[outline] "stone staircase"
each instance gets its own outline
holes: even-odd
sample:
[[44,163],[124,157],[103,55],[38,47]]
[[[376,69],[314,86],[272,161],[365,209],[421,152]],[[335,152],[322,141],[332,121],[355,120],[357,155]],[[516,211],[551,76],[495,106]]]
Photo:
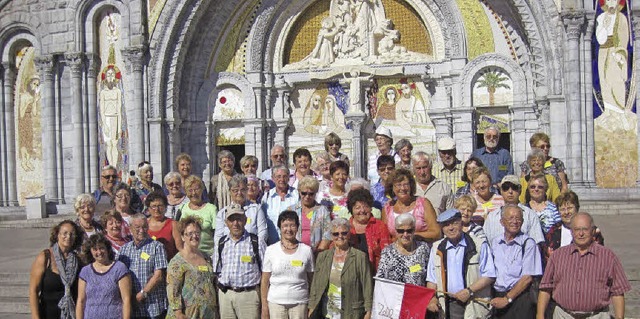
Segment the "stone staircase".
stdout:
[[0,318],[29,318],[30,311],[28,298],[29,276],[30,269],[25,269],[24,272],[16,273],[0,272]]

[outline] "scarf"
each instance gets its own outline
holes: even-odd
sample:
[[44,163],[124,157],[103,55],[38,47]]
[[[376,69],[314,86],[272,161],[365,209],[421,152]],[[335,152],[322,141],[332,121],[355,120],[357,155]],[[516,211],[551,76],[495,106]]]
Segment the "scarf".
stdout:
[[70,251],[66,260],[64,258],[57,243],[52,247],[54,257],[59,274],[64,287],[64,295],[59,302],[58,306],[61,310],[61,319],[75,318],[75,303],[71,291],[71,287],[76,280],[78,265],[76,254]]
[[230,191],[229,187],[228,182],[223,172],[218,173],[217,194],[218,207],[226,207],[231,201]]

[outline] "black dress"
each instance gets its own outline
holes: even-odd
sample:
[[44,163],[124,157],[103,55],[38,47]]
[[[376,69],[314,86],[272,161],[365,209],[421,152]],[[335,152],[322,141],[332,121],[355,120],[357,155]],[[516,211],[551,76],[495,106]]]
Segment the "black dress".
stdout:
[[[64,285],[59,274],[52,271],[51,265],[52,261],[49,249],[44,250],[45,258],[45,271],[41,282],[40,303],[39,309],[41,318],[54,319],[59,319],[61,314],[58,304],[61,299],[64,295]],[[72,293],[75,301],[77,297],[77,279],[72,286]]]

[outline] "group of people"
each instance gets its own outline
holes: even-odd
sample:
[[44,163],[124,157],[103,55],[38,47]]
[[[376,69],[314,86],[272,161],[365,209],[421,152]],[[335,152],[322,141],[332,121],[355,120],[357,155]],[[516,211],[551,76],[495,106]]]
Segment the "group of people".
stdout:
[[207,188],[203,180],[192,174],[191,156],[181,153],[175,160],[175,170],[164,177],[164,187],[153,183],[153,169],[147,161],[140,164],[136,184],[119,183],[116,169],[108,165],[102,169],[100,190],[76,197],[76,221],[65,220],[51,230],[50,247],[40,252],[32,266],[29,294],[33,318],[371,318],[374,307],[374,277],[431,288],[436,294],[425,306],[428,318],[608,318],[610,303],[616,318],[624,318],[624,294],[631,289],[618,258],[605,246],[603,236],[588,213],[580,212],[578,195],[569,190],[564,163],[549,155],[550,141],[544,133],[535,133],[530,140],[532,151],[521,167],[521,176],[514,175],[510,153],[498,146],[500,130],[489,127],[485,132],[485,144],[464,163],[457,158],[455,140],[445,137],[437,141],[439,162],[423,151],[413,152],[413,144],[405,138],[394,145],[390,130],[379,126],[375,138],[378,151],[369,157],[369,180],[350,176],[349,158],[341,152],[341,138],[333,132],[325,137],[325,151],[314,158],[305,147],[292,153],[293,169],[288,168],[286,148],[276,145],[270,150],[271,167],[257,176],[259,160],[250,154],[239,160],[242,173],[234,171],[236,160],[232,152],[222,151],[217,155],[220,172],[212,177]]

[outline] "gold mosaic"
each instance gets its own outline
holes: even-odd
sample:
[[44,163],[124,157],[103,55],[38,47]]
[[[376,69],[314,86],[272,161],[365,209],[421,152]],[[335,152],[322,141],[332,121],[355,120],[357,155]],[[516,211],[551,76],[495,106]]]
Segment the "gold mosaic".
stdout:
[[493,33],[487,16],[482,5],[479,0],[455,0],[462,15],[467,41],[467,56],[469,60],[471,60],[480,55],[487,53],[495,52]]

